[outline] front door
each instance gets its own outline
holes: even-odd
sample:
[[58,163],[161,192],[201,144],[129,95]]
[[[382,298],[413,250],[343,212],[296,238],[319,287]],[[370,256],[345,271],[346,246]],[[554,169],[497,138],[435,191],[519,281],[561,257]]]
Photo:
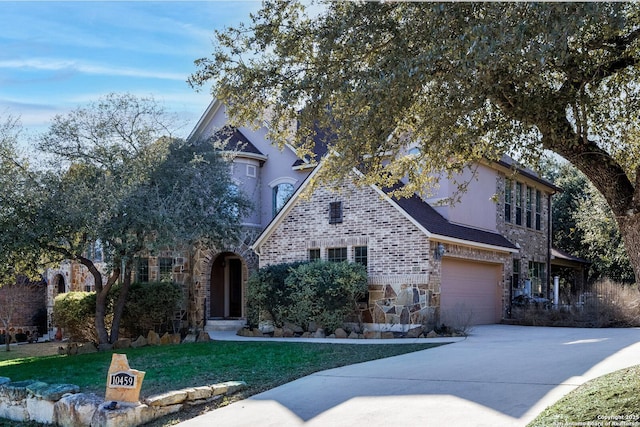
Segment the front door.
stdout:
[[210,309],[210,317],[219,319],[232,318],[242,318],[242,259],[233,253],[221,253],[214,261],[212,265],[211,276]]

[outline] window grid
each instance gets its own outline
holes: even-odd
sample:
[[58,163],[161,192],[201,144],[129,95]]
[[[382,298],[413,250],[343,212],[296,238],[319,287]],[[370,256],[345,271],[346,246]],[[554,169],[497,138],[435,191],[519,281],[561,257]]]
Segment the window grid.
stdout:
[[354,247],[354,262],[357,263],[364,265],[366,268],[368,261],[368,254],[367,247],[365,246],[356,246],[358,247]]
[[347,248],[345,247],[341,247],[339,248],[328,248],[327,251],[327,260],[330,262],[342,262],[347,260]]
[[526,188],[526,226],[529,228],[533,227],[532,226],[532,218],[533,188],[532,188],[528,186]]
[[149,262],[148,258],[139,258],[137,264],[137,281],[143,283],[149,282]]
[[313,249],[309,249],[309,261],[312,262],[316,261],[321,259],[321,253],[319,248],[315,248]]
[[512,180],[506,178],[505,183],[505,200],[504,209],[505,209],[504,213],[505,221],[507,222],[511,222],[511,218],[512,198],[513,197],[512,190]]
[[515,202],[516,206],[516,225],[522,225],[522,184],[520,183],[516,183],[516,198]]
[[165,282],[173,282],[173,258],[161,257],[159,260],[159,265],[160,281]]
[[343,221],[342,202],[330,202],[329,211],[329,223],[332,224],[342,223]]
[[535,229],[537,230],[541,230],[541,192],[538,190],[536,190],[536,200],[535,207],[536,205],[535,212]]

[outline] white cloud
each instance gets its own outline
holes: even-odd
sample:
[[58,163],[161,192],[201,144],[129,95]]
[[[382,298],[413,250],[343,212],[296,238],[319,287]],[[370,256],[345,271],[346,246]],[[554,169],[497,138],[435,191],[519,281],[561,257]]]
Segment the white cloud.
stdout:
[[148,70],[125,67],[113,67],[73,60],[37,58],[31,59],[5,60],[0,60],[0,68],[11,69],[27,69],[47,71],[58,71],[65,70],[74,71],[87,74],[113,76],[123,76],[141,78],[149,78],[169,80],[185,81],[188,76],[181,73],[163,72],[155,70]]

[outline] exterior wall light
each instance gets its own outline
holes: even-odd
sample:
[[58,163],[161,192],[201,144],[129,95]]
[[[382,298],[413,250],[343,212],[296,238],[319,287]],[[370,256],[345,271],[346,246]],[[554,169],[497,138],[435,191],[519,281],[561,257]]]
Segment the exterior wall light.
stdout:
[[435,249],[434,257],[438,260],[441,259],[445,252],[446,252],[444,244],[440,243],[438,243]]

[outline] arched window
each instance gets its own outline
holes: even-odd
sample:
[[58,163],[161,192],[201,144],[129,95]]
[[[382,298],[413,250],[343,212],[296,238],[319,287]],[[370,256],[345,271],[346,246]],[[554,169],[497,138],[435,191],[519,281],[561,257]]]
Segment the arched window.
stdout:
[[291,197],[294,192],[294,188],[293,184],[284,182],[273,186],[273,215],[275,216],[282,208]]

